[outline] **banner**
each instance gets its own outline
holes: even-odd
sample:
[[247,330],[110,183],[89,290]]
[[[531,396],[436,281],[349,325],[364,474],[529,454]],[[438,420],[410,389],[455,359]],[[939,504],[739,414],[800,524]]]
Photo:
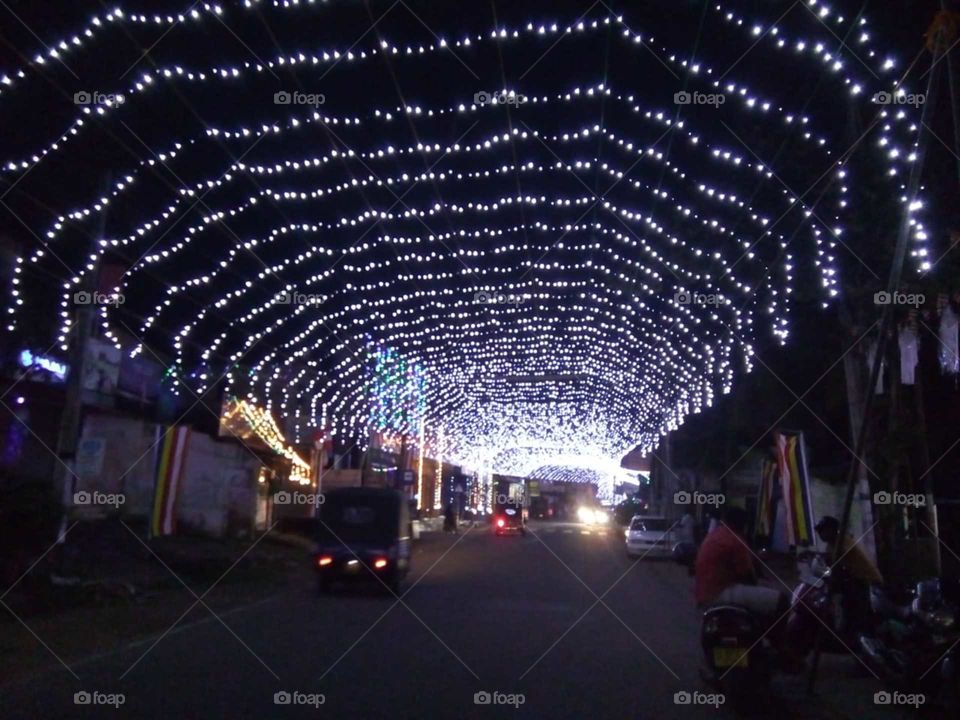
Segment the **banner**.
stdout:
[[783,513],[787,543],[793,546],[813,544],[813,521],[811,505],[809,476],[803,443],[803,436],[801,432],[780,431],[774,433],[776,460],[776,473],[778,477],[783,503]]
[[186,426],[173,426],[165,429],[158,427],[157,433],[164,432],[162,439],[156,444],[155,487],[155,494],[151,525],[151,535],[156,536],[173,534],[176,528],[175,511],[188,445],[190,428]]
[[761,480],[758,501],[758,518],[756,528],[756,533],[767,538],[772,538],[776,515],[776,485],[778,476],[777,471],[777,464],[772,460],[764,460],[761,471]]

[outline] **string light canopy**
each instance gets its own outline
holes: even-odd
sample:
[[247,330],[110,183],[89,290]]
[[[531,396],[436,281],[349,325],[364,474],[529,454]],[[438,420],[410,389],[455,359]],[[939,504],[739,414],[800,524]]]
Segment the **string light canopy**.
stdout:
[[[844,267],[865,261],[850,249],[850,221],[872,211],[861,188],[868,179],[910,214],[914,271],[929,269],[923,198],[907,196],[906,181],[917,156],[921,102],[854,3],[806,0],[787,13],[756,14],[754,2],[650,6],[634,19],[604,1],[584,12],[515,2],[490,18],[490,4],[439,9],[436,3],[370,3],[372,16],[356,3],[250,0],[147,12],[118,6],[97,12],[61,38],[49,38],[27,64],[0,69],[0,113],[18,129],[5,144],[1,171],[13,185],[5,201],[38,242],[17,258],[6,319],[8,330],[67,348],[90,274],[109,261],[125,268],[111,301],[97,305],[100,332],[127,353],[172,357],[172,378],[200,394],[216,386],[286,420],[299,441],[318,427],[363,444],[372,431],[385,429],[447,462],[514,476],[558,466],[585,480],[616,475],[619,458],[638,444],[644,450],[730,390],[762,344],[789,342],[793,293],[815,294],[826,307],[840,292]],[[864,137],[848,137],[852,111],[871,119]]]

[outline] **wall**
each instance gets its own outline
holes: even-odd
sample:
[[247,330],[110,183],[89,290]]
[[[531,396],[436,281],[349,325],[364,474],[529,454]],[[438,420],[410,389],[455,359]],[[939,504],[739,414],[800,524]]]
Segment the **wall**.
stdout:
[[[78,476],[76,490],[97,490],[104,493],[123,493],[125,500],[120,512],[127,517],[148,517],[152,509],[154,485],[155,445],[157,441],[156,425],[131,417],[88,412],[84,420],[76,467]],[[98,444],[102,450],[98,459],[83,451]]]
[[235,443],[220,441],[201,433],[191,432],[177,504],[177,520],[178,532],[199,534],[217,537],[248,535],[254,530],[258,486],[257,479],[261,462],[251,451]]

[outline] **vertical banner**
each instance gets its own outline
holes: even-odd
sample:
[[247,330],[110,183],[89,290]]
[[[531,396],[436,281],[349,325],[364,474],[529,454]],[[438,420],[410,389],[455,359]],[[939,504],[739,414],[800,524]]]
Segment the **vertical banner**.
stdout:
[[779,479],[783,503],[786,537],[787,542],[793,546],[813,544],[813,524],[809,477],[802,432],[779,431],[774,434],[777,472]]
[[[190,428],[186,426],[176,426],[167,429],[162,436],[162,441],[157,444],[155,472],[155,493],[151,525],[151,536],[157,536],[173,534],[176,528],[175,509],[188,447]],[[161,433],[161,427],[156,430]]]
[[763,461],[758,502],[758,515],[756,527],[756,534],[772,540],[776,515],[775,483],[778,477],[778,464],[770,459]]

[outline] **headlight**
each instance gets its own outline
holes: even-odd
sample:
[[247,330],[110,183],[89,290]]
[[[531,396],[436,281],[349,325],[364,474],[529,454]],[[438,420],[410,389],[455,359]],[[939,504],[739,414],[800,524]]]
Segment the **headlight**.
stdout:
[[608,514],[603,510],[596,510],[594,513],[594,521],[598,524],[603,524],[608,522],[609,518]]
[[593,523],[595,514],[593,510],[588,507],[580,507],[577,513],[579,521],[585,523]]

